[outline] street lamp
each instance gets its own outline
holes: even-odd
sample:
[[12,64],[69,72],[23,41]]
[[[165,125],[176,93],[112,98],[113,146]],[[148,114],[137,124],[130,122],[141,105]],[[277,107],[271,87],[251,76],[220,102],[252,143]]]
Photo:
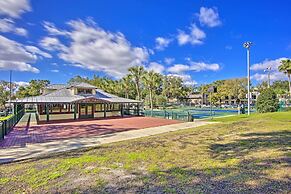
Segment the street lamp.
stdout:
[[264,71],[264,72],[268,72],[268,88],[270,88],[270,78],[271,66],[267,67]]
[[12,70],[10,70],[9,79],[9,88],[10,92],[9,93],[9,112],[11,112],[12,108],[11,104],[12,96]]
[[243,46],[243,47],[247,49],[247,69],[248,85],[248,115],[250,115],[250,48],[252,44],[250,41],[248,41],[244,43]]

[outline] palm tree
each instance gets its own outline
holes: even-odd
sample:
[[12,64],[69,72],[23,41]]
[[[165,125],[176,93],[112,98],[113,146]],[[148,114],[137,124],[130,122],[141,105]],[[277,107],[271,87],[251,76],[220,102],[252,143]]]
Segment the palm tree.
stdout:
[[129,98],[129,94],[132,84],[132,80],[130,76],[128,75],[127,75],[121,79],[121,86],[123,90],[125,98]]
[[133,67],[132,67],[128,69],[130,77],[131,77],[135,85],[136,90],[137,94],[137,100],[140,100],[141,94],[141,80],[143,76],[145,71],[143,66],[135,66]]
[[156,90],[161,86],[162,77],[161,74],[157,73],[153,71],[148,71],[143,77],[143,82],[145,86],[149,93],[150,107],[152,111],[153,109],[153,95],[154,95]]
[[291,60],[289,59],[284,59],[286,60],[281,60],[280,64],[281,62],[281,64],[278,68],[279,71],[285,73],[288,77],[289,89],[290,97],[291,95],[291,85],[290,81],[291,71]]

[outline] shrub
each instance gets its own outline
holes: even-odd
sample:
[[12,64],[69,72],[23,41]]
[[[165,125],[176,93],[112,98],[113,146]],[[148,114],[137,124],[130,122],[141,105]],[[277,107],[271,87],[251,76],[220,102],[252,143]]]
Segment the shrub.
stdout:
[[276,94],[273,89],[268,88],[263,90],[258,97],[256,104],[256,108],[258,112],[262,113],[271,112],[276,112],[279,108],[279,101]]

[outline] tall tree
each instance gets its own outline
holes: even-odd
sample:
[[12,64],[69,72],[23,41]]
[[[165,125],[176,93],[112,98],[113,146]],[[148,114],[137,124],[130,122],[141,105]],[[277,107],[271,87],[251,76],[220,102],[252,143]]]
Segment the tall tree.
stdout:
[[40,95],[45,86],[46,86],[51,82],[48,80],[31,80],[28,86],[21,86],[16,94],[17,97],[20,98],[31,96],[36,96]]
[[266,89],[268,88],[268,82],[266,81],[262,81],[261,83],[257,84],[257,86],[255,87],[257,87],[259,92],[261,92]]
[[82,77],[78,75],[72,78],[68,81],[68,84],[77,83],[84,82],[88,83],[89,82],[89,78],[87,77]]
[[140,100],[141,98],[141,81],[143,76],[145,72],[145,70],[143,66],[136,66],[132,67],[128,69],[130,77],[131,77],[135,85],[136,90],[137,94],[137,100]]
[[288,94],[289,92],[289,82],[287,81],[277,80],[279,81],[274,81],[271,86],[275,92],[276,94],[280,94],[280,95],[284,94]]
[[0,109],[4,108],[4,106],[6,102],[9,98],[10,89],[9,88],[9,82],[4,81],[0,81]]
[[124,96],[125,98],[129,98],[130,91],[132,88],[132,80],[130,76],[128,75],[127,75],[123,77],[120,82],[122,90],[123,90]]
[[145,90],[149,92],[149,96],[150,106],[151,110],[153,110],[153,95],[154,95],[156,90],[161,86],[162,77],[161,74],[157,73],[153,71],[148,71],[150,72],[146,72],[142,79],[145,87],[147,89]]
[[289,59],[285,59],[287,60],[283,60],[282,59],[281,64],[278,68],[279,71],[285,73],[287,76],[288,77],[289,89],[290,97],[291,95],[291,85],[290,81],[291,69],[291,60]]

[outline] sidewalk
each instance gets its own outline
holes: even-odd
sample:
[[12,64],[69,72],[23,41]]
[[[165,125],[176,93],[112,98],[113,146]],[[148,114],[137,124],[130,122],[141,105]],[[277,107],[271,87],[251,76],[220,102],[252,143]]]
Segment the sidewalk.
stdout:
[[147,128],[143,129],[119,132],[98,136],[86,138],[75,138],[63,140],[59,140],[50,142],[33,144],[27,144],[27,147],[0,149],[0,164],[10,162],[33,158],[43,156],[54,153],[68,151],[76,149],[96,146],[104,144],[127,140],[149,136],[188,128],[192,128],[209,124],[214,124],[214,122],[198,121],[194,122],[181,123],[163,126]]

